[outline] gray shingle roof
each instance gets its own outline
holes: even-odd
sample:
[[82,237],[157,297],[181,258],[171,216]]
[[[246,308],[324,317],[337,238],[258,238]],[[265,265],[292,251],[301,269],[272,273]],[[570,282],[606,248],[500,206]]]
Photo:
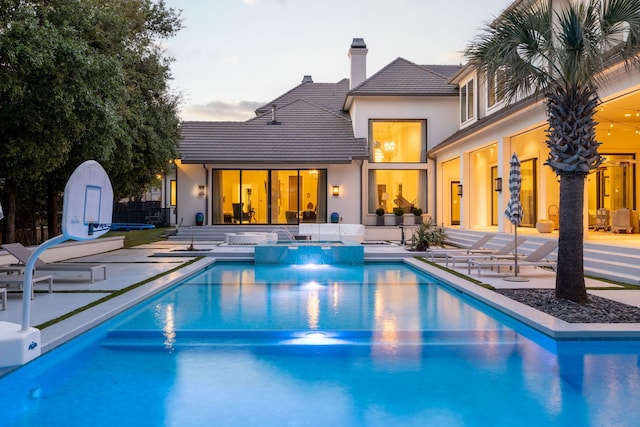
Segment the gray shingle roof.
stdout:
[[346,78],[336,83],[303,83],[297,86],[263,106],[255,110],[257,116],[271,111],[271,106],[275,104],[278,108],[298,99],[304,99],[334,112],[340,112],[347,92],[349,88],[349,82]]
[[449,78],[461,67],[448,65],[418,65],[402,58],[398,58],[348,92],[348,96],[394,96],[398,95],[411,96],[457,96],[458,92],[456,86],[448,83]]
[[343,114],[335,112],[304,99],[298,99],[276,109],[276,120],[278,124],[272,124],[271,111],[246,122],[183,122],[181,131],[182,137],[179,148],[183,163],[259,164],[290,163],[306,164],[317,163],[348,163],[355,159],[364,159],[369,157],[365,139],[354,138],[350,119]]

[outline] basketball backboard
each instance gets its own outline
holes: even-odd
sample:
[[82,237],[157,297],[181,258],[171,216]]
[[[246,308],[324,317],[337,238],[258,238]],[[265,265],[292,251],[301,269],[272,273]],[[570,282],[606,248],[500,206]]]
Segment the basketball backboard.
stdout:
[[70,177],[65,187],[63,207],[62,230],[65,237],[74,240],[88,240],[97,238],[110,230],[112,220],[113,198],[113,190],[107,174],[100,164],[92,159],[81,164]]

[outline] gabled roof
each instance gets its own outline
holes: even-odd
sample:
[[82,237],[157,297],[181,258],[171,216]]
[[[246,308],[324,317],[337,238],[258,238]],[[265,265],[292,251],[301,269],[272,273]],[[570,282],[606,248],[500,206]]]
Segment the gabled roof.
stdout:
[[182,163],[249,164],[276,164],[349,163],[355,159],[366,159],[370,157],[364,139],[354,137],[351,122],[348,116],[335,112],[304,99],[298,99],[276,109],[276,124],[272,120],[271,111],[246,122],[183,122],[181,131],[182,137],[179,148]]
[[304,99],[331,111],[340,112],[347,92],[349,88],[349,80],[345,78],[336,83],[324,83],[304,82],[256,110],[255,111],[258,116],[271,111],[271,106],[275,105],[279,107],[289,104],[298,99]]
[[461,66],[441,65],[418,65],[402,58],[398,58],[348,92],[348,96],[457,96],[458,92],[457,87],[449,83],[450,78]]

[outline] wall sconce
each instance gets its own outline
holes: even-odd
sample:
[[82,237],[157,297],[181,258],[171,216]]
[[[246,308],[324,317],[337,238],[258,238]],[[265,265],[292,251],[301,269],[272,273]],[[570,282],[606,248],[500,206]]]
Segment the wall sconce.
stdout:
[[201,197],[203,197],[205,194],[205,186],[203,185],[201,185],[198,187],[199,191],[198,195]]
[[459,184],[457,188],[457,194],[458,196],[462,196],[463,194],[463,185],[461,184]]
[[502,178],[495,178],[494,183],[494,191],[499,192],[503,191],[502,190]]
[[332,195],[335,196],[339,196],[339,186],[335,185],[332,188]]

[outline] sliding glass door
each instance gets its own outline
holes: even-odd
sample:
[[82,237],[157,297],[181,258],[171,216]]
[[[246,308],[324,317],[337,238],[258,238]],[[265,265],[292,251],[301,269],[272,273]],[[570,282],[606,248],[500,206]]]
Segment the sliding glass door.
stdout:
[[212,224],[297,224],[301,222],[327,222],[326,203],[327,187],[326,170],[212,170]]

